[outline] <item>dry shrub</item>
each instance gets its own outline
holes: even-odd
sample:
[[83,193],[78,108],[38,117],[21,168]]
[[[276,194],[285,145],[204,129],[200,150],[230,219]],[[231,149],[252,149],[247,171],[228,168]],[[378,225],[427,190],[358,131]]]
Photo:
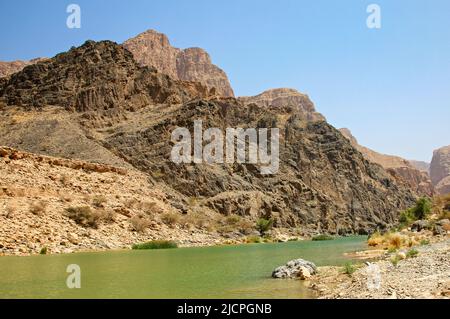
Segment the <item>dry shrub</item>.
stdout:
[[36,202],[30,205],[30,209],[29,209],[32,214],[38,216],[42,216],[45,212],[48,204],[43,201],[38,201],[40,202]]
[[180,217],[177,213],[173,212],[169,212],[161,215],[161,221],[165,224],[169,226],[173,226],[179,221]]
[[104,205],[107,201],[106,197],[102,195],[97,195],[93,197],[92,202],[92,203],[95,207],[100,208],[104,207]]
[[230,215],[225,218],[225,224],[230,225],[235,225],[239,223],[241,219],[241,217],[237,215]]
[[368,245],[372,247],[375,247],[383,244],[384,239],[382,235],[380,233],[376,232],[377,233],[372,234],[368,240]]
[[243,234],[248,235],[252,233],[255,229],[254,227],[254,223],[244,219],[241,219],[237,224],[237,229]]
[[211,219],[207,216],[204,214],[200,212],[196,212],[194,213],[189,213],[183,216],[183,217],[180,222],[183,226],[188,227],[194,226],[198,228],[210,228],[211,224]]
[[100,220],[105,222],[106,223],[111,223],[115,221],[115,212],[111,210],[102,210],[104,211],[99,211],[96,213],[100,215]]
[[389,247],[392,247],[398,249],[402,246],[403,240],[402,236],[398,234],[394,233],[389,235],[388,238]]
[[87,227],[97,228],[99,223],[102,218],[102,214],[94,211],[88,206],[82,206],[78,207],[70,207],[66,209],[66,215],[73,220],[78,224],[82,226]]
[[130,209],[136,208],[134,207],[139,204],[139,201],[135,198],[129,198],[124,201],[125,206]]
[[138,232],[144,232],[149,226],[149,222],[144,216],[140,215],[136,215],[129,219],[133,229]]
[[139,209],[144,213],[151,216],[155,214],[155,213],[159,211],[158,207],[156,202],[150,202],[146,201],[144,202],[140,202],[139,205]]

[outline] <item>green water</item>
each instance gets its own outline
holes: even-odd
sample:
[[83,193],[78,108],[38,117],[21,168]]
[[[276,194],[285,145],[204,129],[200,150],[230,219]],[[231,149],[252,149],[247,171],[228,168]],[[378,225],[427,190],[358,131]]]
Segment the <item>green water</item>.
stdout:
[[[270,277],[273,269],[292,259],[301,258],[313,261],[318,265],[342,265],[346,260],[342,253],[363,249],[365,245],[365,237],[349,237],[330,241],[314,242],[308,241],[268,244],[256,244],[233,246],[225,246],[139,251],[122,251],[22,257],[0,257],[0,298],[309,298],[314,297],[301,281],[293,280],[275,280]],[[66,269],[69,264],[78,264],[81,269],[81,289],[69,289],[66,285],[67,276]]]

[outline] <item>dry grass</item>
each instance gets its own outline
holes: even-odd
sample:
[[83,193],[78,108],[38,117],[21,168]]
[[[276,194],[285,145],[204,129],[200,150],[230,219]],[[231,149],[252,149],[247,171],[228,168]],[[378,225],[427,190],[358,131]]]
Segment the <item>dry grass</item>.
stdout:
[[76,222],[78,224],[82,226],[87,227],[98,228],[100,222],[110,223],[114,221],[115,213],[112,211],[98,210],[93,210],[88,206],[81,206],[79,207],[70,207],[66,209],[65,215]]
[[403,239],[401,235],[397,234],[393,233],[395,234],[389,234],[388,238],[387,238],[389,246],[390,247],[398,249],[402,246],[403,242]]
[[145,231],[149,226],[149,222],[144,216],[140,215],[136,215],[129,219],[133,229],[134,230],[141,233]]
[[387,233],[382,236],[379,232],[372,234],[368,240],[368,245],[372,247],[379,247],[388,249],[392,250],[396,250],[402,247],[402,246],[406,246],[415,245],[416,241],[412,238],[408,238],[398,233]]
[[73,220],[78,224],[82,226],[97,228],[98,226],[99,221],[100,217],[97,213],[96,215],[89,206],[82,206],[78,207],[70,207],[66,209],[66,216]]
[[161,221],[165,224],[172,227],[180,220],[180,215],[174,212],[168,212],[170,213],[165,213],[161,215]]
[[93,197],[92,202],[93,206],[98,208],[102,208],[107,201],[106,197],[102,195],[97,195]]

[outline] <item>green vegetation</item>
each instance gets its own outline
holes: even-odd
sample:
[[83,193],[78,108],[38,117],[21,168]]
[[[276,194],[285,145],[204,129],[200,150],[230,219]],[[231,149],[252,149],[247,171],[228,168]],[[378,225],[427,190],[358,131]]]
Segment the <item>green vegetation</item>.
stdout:
[[47,253],[47,247],[42,247],[40,251],[40,255],[46,255]]
[[399,220],[401,227],[406,227],[413,223],[414,221],[422,219],[426,219],[430,213],[432,209],[433,204],[431,200],[427,197],[423,197],[418,199],[415,206],[408,209],[402,212],[401,212]]
[[391,260],[390,260],[393,265],[394,266],[396,267],[397,266],[399,261],[400,261],[400,258],[396,255],[392,257]]
[[153,240],[155,241],[151,241],[139,244],[134,244],[132,247],[133,250],[138,250],[157,249],[167,249],[178,248],[178,244],[172,241],[162,240]]
[[419,253],[416,249],[412,248],[413,249],[408,250],[406,254],[406,257],[411,258],[416,257]]
[[266,232],[272,228],[273,224],[273,219],[269,219],[259,218],[256,224],[257,231],[258,230],[262,236],[264,236]]
[[318,241],[333,240],[334,238],[335,237],[325,234],[319,234],[321,235],[317,235],[313,237],[312,236],[312,241]]
[[350,262],[346,262],[343,267],[343,273],[349,275],[353,274],[356,270],[356,267]]
[[420,241],[420,245],[422,246],[429,245],[430,244],[429,240],[425,239],[424,239]]
[[388,249],[388,253],[393,253],[397,252],[397,248],[393,247],[389,247]]

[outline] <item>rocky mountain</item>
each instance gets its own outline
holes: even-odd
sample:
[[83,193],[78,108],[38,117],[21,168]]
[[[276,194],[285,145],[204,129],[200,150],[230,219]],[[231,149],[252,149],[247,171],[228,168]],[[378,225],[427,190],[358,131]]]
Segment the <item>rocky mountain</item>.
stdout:
[[439,194],[445,194],[450,193],[450,146],[446,146],[434,151],[432,161],[430,167],[430,171],[431,179],[436,190]]
[[166,35],[157,32],[153,30],[149,30],[124,42],[124,47],[133,53],[134,57],[141,65],[150,66],[155,68],[162,73],[169,75],[171,78],[186,81],[199,82],[209,88],[214,88],[217,95],[225,97],[232,97],[234,94],[226,74],[223,70],[213,64],[209,55],[205,50],[198,48],[179,49],[172,46],[171,45]]
[[[414,190],[419,195],[423,195],[432,196],[434,193],[434,189],[427,171],[422,168],[424,168],[424,164],[416,162],[414,164],[409,161],[397,156],[387,155],[379,153],[359,144],[356,138],[352,134],[350,130],[346,128],[339,129],[343,135],[369,160],[380,165],[384,168],[400,183],[402,183]],[[415,168],[418,164],[422,169]]]
[[206,96],[210,94],[209,90],[199,84],[184,82],[177,82],[167,75],[158,72],[153,68],[139,66],[133,58],[132,54],[121,46],[109,41],[96,42],[88,40],[86,43],[65,53],[59,54],[51,59],[27,66],[20,72],[14,74],[10,77],[2,79],[3,84],[0,90],[0,95],[8,106],[12,104],[28,108],[55,105],[61,106],[68,110],[75,110],[81,112],[93,111],[94,115],[115,115],[125,110],[135,110],[152,103],[180,103],[196,96]]
[[276,107],[283,108],[285,107],[290,108],[294,111],[304,114],[307,120],[311,121],[320,120],[325,120],[325,117],[321,114],[317,112],[314,105],[307,95],[301,93],[294,89],[286,88],[279,88],[265,91],[262,93],[255,96],[247,97],[240,97],[238,98],[240,102],[246,105],[252,104],[256,104],[262,107]]
[[25,66],[37,63],[45,60],[45,58],[37,58],[27,61],[18,60],[16,61],[6,62],[0,61],[0,78],[5,77],[17,72],[21,71]]
[[[320,233],[367,233],[378,228],[386,228],[397,220],[399,211],[412,205],[416,198],[406,185],[398,182],[380,166],[370,162],[336,129],[330,125],[318,114],[310,100],[298,92],[283,90],[268,92],[257,97],[240,99],[219,97],[201,84],[173,79],[153,68],[140,66],[129,51],[114,42],[106,41],[99,42],[87,41],[84,45],[25,68],[9,77],[0,79],[0,144],[26,151],[58,157],[49,161],[42,170],[48,177],[59,173],[52,168],[64,158],[83,162],[78,169],[90,166],[84,162],[112,165],[139,174],[139,181],[146,181],[146,192],[150,189],[164,194],[163,206],[173,212],[173,216],[164,219],[177,229],[184,229],[186,219],[194,234],[205,232],[215,238],[239,238],[255,231],[256,220],[262,217],[273,219],[275,230],[302,236]],[[201,164],[175,164],[171,159],[172,142],[171,134],[175,128],[184,127],[193,132],[193,120],[202,120],[203,129],[218,128],[223,132],[228,128],[278,128],[280,132],[279,155],[279,172],[273,175],[262,175],[258,164],[243,163]],[[107,188],[99,176],[95,184],[90,185],[91,176],[83,174],[80,178],[88,185],[73,185],[77,190],[77,205],[93,205],[82,201],[82,187],[87,187],[89,196],[109,194],[108,189],[120,189],[125,181],[121,178],[110,176]],[[20,184],[22,179],[38,172],[41,159],[38,154],[24,169],[23,174],[14,175],[13,180]],[[49,204],[52,208],[51,214],[64,214],[64,207],[52,197]],[[4,168],[8,173],[18,166],[8,161],[18,159],[8,155]],[[13,227],[26,227],[24,218],[16,218]],[[110,198],[112,210],[126,202]],[[52,220],[62,223],[68,219],[52,216]],[[47,189],[53,193],[58,189],[66,190],[56,185]],[[131,221],[124,219],[118,227],[126,227]],[[118,245],[129,242],[128,238],[119,240]],[[148,237],[156,232],[143,230]],[[108,225],[101,226],[104,231],[108,232]],[[152,198],[144,194],[140,197]]]
[[421,161],[412,160],[408,160],[409,163],[415,168],[421,171],[426,172],[429,174],[430,170],[430,164],[429,162]]

